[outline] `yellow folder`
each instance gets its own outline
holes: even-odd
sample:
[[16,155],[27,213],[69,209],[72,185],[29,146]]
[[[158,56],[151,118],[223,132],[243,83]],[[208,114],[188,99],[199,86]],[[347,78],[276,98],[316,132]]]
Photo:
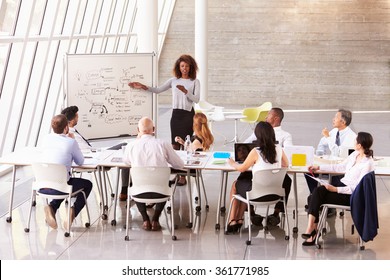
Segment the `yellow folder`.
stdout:
[[292,166],[306,166],[306,154],[292,154]]

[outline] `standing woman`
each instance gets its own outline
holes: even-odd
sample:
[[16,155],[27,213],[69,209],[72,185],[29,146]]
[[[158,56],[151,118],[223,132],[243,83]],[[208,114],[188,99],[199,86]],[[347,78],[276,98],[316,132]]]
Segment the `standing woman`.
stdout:
[[193,104],[199,102],[200,96],[200,82],[196,78],[198,67],[194,58],[189,55],[183,54],[176,61],[173,70],[174,77],[165,82],[161,87],[150,87],[138,82],[130,82],[128,85],[132,88],[141,89],[156,93],[160,93],[172,88],[172,105],[173,109],[170,123],[171,133],[171,142],[175,150],[180,149],[180,144],[175,142],[175,137],[178,136],[185,140],[186,135],[193,135],[193,118],[195,114]]

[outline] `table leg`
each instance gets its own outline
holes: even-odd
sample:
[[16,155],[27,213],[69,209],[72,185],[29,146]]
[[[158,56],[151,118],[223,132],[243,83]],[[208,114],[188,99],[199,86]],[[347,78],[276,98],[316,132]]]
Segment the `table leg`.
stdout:
[[200,182],[200,172],[202,172],[198,169],[196,169],[195,172],[196,172],[195,179],[196,187],[198,195],[198,207],[197,205],[195,209],[197,214],[199,212],[201,211],[201,205],[202,205],[201,201],[201,197]]
[[238,135],[237,132],[237,119],[234,119],[234,130],[235,132],[234,137],[233,139],[229,141],[225,141],[224,145],[225,143],[225,145],[229,143],[238,143],[239,141]]
[[297,233],[298,231],[298,204],[297,187],[297,180],[296,173],[293,173],[293,185],[294,191],[295,209],[295,213],[293,213],[293,217],[295,218],[295,225],[293,229],[293,233]]
[[111,225],[114,226],[116,225],[116,212],[118,196],[119,181],[121,169],[118,166],[117,171],[117,173],[116,184],[114,198],[114,217],[112,221],[111,220]]
[[105,186],[103,186],[103,180],[102,178],[103,168],[104,167],[98,166],[98,176],[99,182],[98,184],[101,202],[101,210],[102,214],[101,216],[103,220],[105,220],[107,219],[107,215],[105,209],[105,201],[104,190]]
[[190,171],[188,168],[187,173],[187,194],[189,206],[189,222],[187,225],[188,228],[192,228],[193,224],[193,214],[192,197],[192,191],[191,180]]
[[217,207],[217,211],[216,222],[215,229],[218,230],[220,229],[220,212],[222,200],[223,189],[224,181],[224,171],[221,171],[221,177],[220,190],[218,200]]
[[9,215],[6,219],[7,222],[10,223],[12,222],[12,210],[13,206],[14,192],[15,188],[16,170],[16,165],[13,165],[11,189],[10,193],[9,206]]
[[[229,171],[225,171],[223,170],[222,169],[221,174],[220,192],[219,195],[217,209],[217,213],[215,229],[218,230],[220,229],[220,219],[221,213],[225,213],[226,209],[225,204],[226,206],[226,191],[227,187],[228,175]],[[222,203],[223,201],[223,205],[222,207]]]

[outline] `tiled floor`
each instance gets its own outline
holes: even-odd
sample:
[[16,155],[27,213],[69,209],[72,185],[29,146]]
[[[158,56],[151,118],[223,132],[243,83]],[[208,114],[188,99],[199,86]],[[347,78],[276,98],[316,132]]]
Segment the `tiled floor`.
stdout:
[[[165,260],[299,260],[317,259],[322,260],[390,260],[390,227],[388,221],[390,217],[390,178],[377,177],[378,204],[380,232],[373,242],[366,243],[364,251],[359,250],[356,234],[350,235],[351,220],[349,212],[344,217],[336,216],[328,219],[328,230],[321,250],[311,247],[302,247],[300,234],[305,230],[307,219],[304,207],[308,191],[303,178],[298,174],[299,225],[299,234],[290,233],[290,239],[286,241],[284,237],[285,231],[278,227],[270,227],[269,232],[259,227],[253,227],[252,246],[245,245],[248,235],[246,228],[240,234],[225,235],[223,230],[215,230],[220,173],[216,171],[203,171],[210,208],[208,212],[203,205],[200,215],[195,216],[193,229],[184,227],[188,221],[188,207],[185,187],[178,187],[175,197],[176,213],[175,217],[178,228],[176,232],[178,240],[171,240],[169,228],[169,215],[163,214],[160,220],[163,227],[162,232],[146,232],[141,229],[142,222],[135,205],[131,209],[131,219],[130,241],[124,241],[125,231],[124,227],[126,211],[125,203],[119,203],[117,209],[117,225],[112,227],[113,209],[110,207],[108,220],[101,220],[99,209],[99,197],[96,189],[90,196],[89,201],[91,216],[91,227],[87,229],[83,227],[86,220],[85,212],[77,219],[69,238],[64,237],[62,226],[57,230],[50,229],[44,222],[43,204],[39,201],[33,213],[30,232],[24,233],[28,214],[31,178],[31,171],[27,168],[18,170],[18,185],[16,189],[15,206],[12,223],[6,223],[10,177],[6,176],[0,179],[0,260],[43,260],[48,259],[71,260],[81,259],[90,260],[158,259]],[[284,129],[292,133],[296,145],[316,145],[319,139],[322,126],[331,126],[331,119],[336,111],[308,112],[291,112],[287,111],[283,125]],[[356,131],[364,130],[373,133],[375,142],[374,150],[376,155],[389,155],[389,112],[379,112],[368,114],[355,113],[352,128]],[[233,121],[213,123],[213,129],[216,139],[214,150],[232,150],[232,144],[223,146],[224,138],[230,139],[234,137]],[[169,139],[169,127],[170,109],[161,106],[160,110],[158,131],[160,138]],[[291,194],[289,205],[290,226],[294,223],[292,212],[293,194]],[[65,213],[63,206],[57,219],[62,223]],[[228,187],[237,176],[237,173],[230,173]],[[245,130],[245,124],[238,122],[239,133]],[[259,213],[264,215],[264,210],[258,209]],[[226,219],[222,215],[221,224]]]

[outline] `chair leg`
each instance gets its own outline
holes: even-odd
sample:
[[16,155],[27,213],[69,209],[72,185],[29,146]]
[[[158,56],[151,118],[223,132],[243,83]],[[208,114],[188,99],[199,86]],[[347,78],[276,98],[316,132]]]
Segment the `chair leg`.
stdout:
[[[65,237],[69,237],[70,236],[71,220],[71,209],[70,204],[67,211],[67,217],[68,221],[67,228],[65,228]],[[71,195],[69,195],[68,200],[70,203],[71,199]]]
[[232,208],[233,203],[235,199],[234,195],[231,200],[227,216],[225,222],[225,234],[227,234],[227,227],[229,223],[229,219],[231,214]]
[[318,232],[317,233],[317,237],[315,243],[316,247],[320,249],[321,247],[321,245],[319,243],[319,239],[325,231],[324,230],[326,222],[327,215],[328,209],[328,208],[326,205],[322,210],[317,227]]
[[[127,205],[126,210],[127,211],[126,216],[126,230],[125,241],[129,241],[130,240],[129,237],[129,224],[130,208],[130,202],[131,198],[130,195],[128,195],[127,201]],[[128,187],[128,194],[131,194],[130,193],[130,187]]]
[[85,223],[85,227],[88,228],[90,227],[90,214],[88,204],[86,195],[84,191],[82,191],[83,196],[85,201],[85,206],[87,213],[88,221],[89,222]]
[[283,198],[284,210],[284,220],[286,221],[287,225],[287,231],[285,236],[285,240],[289,240],[290,229],[288,215],[287,211],[287,207],[285,198]]
[[30,206],[28,219],[27,226],[24,230],[27,234],[29,232],[30,228],[30,223],[31,219],[32,209],[34,205],[34,203],[36,199],[36,192],[37,191],[33,190],[32,189],[31,200]]
[[248,200],[247,207],[247,212],[246,210],[247,216],[247,220],[249,221],[248,224],[248,240],[246,241],[246,245],[251,245],[251,241],[252,235],[251,230],[251,226],[252,222],[251,224],[250,213],[250,204]]
[[175,229],[174,214],[175,216],[174,207],[174,198],[173,193],[170,198],[171,204],[172,205],[171,208],[171,234],[172,240],[177,240],[177,238],[175,234]]

